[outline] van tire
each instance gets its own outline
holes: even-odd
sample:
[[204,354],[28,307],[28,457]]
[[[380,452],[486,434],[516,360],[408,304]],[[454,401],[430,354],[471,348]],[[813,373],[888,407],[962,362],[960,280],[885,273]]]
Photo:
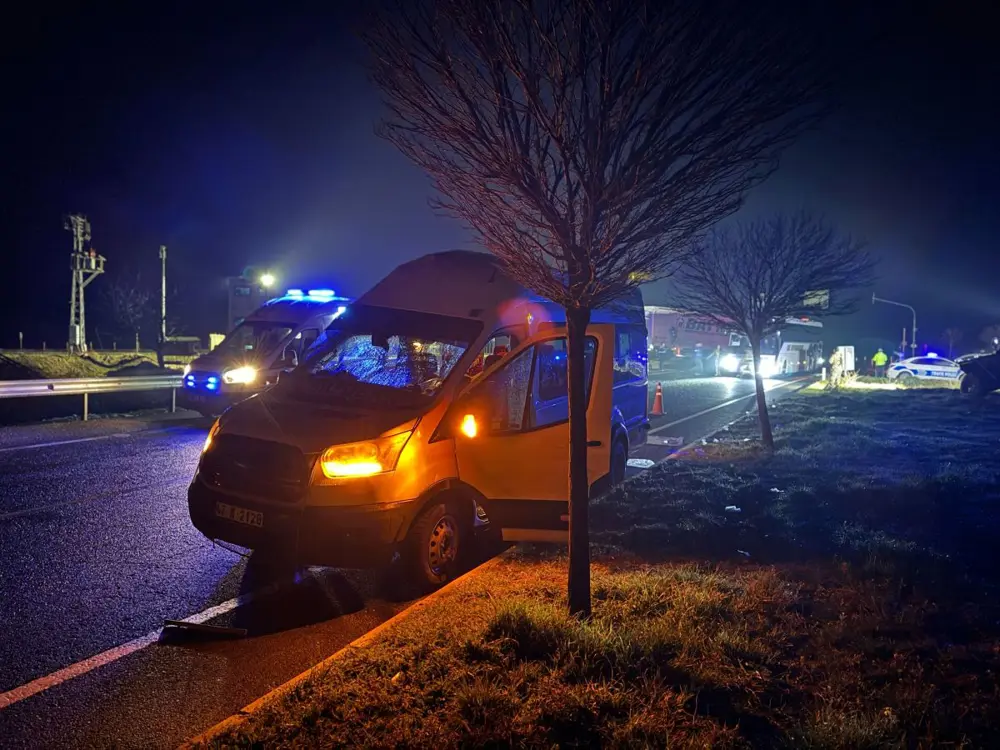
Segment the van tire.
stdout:
[[405,544],[405,569],[413,584],[422,592],[431,591],[445,584],[457,575],[463,548],[467,540],[470,526],[453,505],[433,501],[421,513],[410,528]]
[[977,399],[985,397],[987,391],[981,378],[975,374],[967,373],[964,377],[960,386],[960,390],[971,397]]
[[628,451],[626,442],[620,438],[613,445],[611,457],[610,475],[611,487],[614,487],[621,483],[625,480],[628,460]]

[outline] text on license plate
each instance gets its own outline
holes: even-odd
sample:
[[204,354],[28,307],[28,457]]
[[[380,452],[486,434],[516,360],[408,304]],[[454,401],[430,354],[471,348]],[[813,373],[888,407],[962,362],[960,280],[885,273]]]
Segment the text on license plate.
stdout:
[[251,510],[219,502],[217,502],[215,511],[217,516],[235,522],[257,527],[263,527],[263,513],[258,511]]

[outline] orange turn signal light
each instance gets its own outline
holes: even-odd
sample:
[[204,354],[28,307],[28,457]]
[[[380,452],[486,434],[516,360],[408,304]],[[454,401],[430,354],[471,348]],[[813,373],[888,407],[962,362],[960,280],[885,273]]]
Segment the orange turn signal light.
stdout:
[[475,438],[478,433],[478,425],[474,415],[472,414],[466,414],[463,418],[460,424],[460,430],[466,437]]

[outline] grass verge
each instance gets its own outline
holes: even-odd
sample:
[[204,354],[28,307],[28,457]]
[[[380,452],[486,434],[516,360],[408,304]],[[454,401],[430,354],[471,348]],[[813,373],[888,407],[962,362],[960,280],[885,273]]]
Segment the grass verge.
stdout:
[[[155,352],[94,352],[82,355],[63,352],[5,351],[0,354],[0,380],[80,378],[153,374],[160,372]],[[167,369],[181,369],[185,358],[167,357]]]
[[565,617],[565,560],[559,553],[521,548],[487,571],[469,579],[389,631],[214,743],[221,747],[506,747],[769,747],[824,748],[991,746],[1000,720],[1000,616],[992,552],[998,529],[1000,414],[996,400],[973,405],[948,392],[805,393],[782,401],[773,412],[778,450],[770,457],[752,449],[754,422],[747,420],[674,462],[657,466],[593,505],[594,615],[587,623]]

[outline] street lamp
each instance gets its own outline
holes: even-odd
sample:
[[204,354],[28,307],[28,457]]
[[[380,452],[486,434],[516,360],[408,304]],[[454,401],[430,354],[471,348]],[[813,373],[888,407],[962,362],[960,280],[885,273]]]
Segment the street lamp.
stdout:
[[914,357],[916,353],[916,341],[917,323],[915,310],[912,306],[902,303],[880,298],[873,294],[872,299],[873,304],[880,302],[906,308],[911,311],[913,318],[911,340],[911,349]]
[[266,272],[260,276],[260,282],[261,286],[265,288],[270,288],[277,282],[275,277],[272,273]]

